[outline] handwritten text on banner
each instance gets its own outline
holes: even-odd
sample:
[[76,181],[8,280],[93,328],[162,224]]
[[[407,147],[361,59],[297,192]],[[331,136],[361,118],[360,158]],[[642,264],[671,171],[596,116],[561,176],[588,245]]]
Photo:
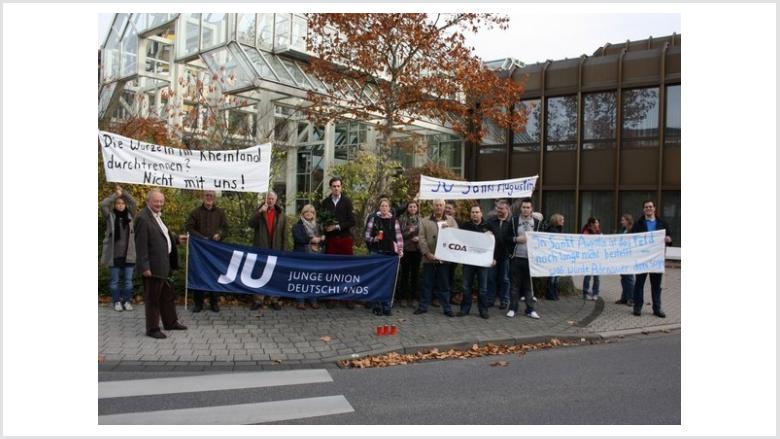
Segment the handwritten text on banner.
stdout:
[[559,276],[608,275],[645,273],[652,272],[663,273],[665,264],[665,230],[632,234],[602,235],[586,235],[532,232],[527,233],[529,266],[531,275],[536,277]]
[[420,175],[420,194],[419,199],[486,199],[531,197],[535,187],[538,176],[504,180],[467,182],[444,179]]
[[241,150],[189,150],[147,143],[108,132],[100,131],[98,136],[107,181],[198,190],[221,190],[241,192],[266,192],[268,187],[272,146],[268,143]]

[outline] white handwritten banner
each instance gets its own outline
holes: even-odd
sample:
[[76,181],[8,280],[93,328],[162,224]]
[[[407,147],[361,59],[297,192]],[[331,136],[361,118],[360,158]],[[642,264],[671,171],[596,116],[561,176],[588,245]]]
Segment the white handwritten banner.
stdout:
[[420,194],[419,199],[484,199],[509,198],[522,198],[531,196],[535,187],[538,176],[504,180],[467,182],[444,179],[420,175]]
[[255,146],[247,149],[202,151],[176,148],[143,142],[108,132],[100,131],[98,137],[107,181],[198,190],[221,190],[241,192],[264,192],[268,191],[272,147],[270,143]]
[[492,233],[482,233],[464,230],[448,227],[439,230],[439,234],[435,256],[439,259],[446,261],[470,265],[485,267],[490,267],[492,264],[494,249],[495,239]]
[[527,238],[529,266],[532,277],[562,276],[635,274],[652,272],[663,273],[665,265],[665,230],[632,234],[600,235],[590,235],[530,232],[526,233]]

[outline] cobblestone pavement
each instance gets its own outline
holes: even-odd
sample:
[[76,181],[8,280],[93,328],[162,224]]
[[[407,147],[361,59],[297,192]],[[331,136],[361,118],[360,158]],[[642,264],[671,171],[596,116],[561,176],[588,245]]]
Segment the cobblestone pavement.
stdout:
[[[490,308],[491,319],[480,319],[474,305],[470,316],[449,319],[433,306],[426,315],[412,315],[413,308],[396,307],[392,317],[376,317],[363,307],[349,310],[342,307],[298,310],[290,304],[277,311],[266,309],[251,311],[245,306],[223,306],[218,314],[207,310],[196,314],[178,306],[179,320],[190,328],[185,331],[165,331],[167,339],[157,340],[145,336],[144,307],[138,304],[133,311],[116,312],[110,305],[98,305],[100,370],[140,369],[145,370],[194,370],[213,369],[238,370],[279,369],[312,365],[335,364],[335,360],[391,351],[411,353],[430,348],[469,347],[475,343],[514,343],[552,337],[597,337],[613,335],[620,331],[655,329],[680,326],[680,268],[668,268],[663,280],[664,320],[653,316],[648,304],[640,317],[632,316],[630,307],[613,304],[620,294],[619,276],[601,277],[601,293],[603,301],[585,301],[578,297],[563,297],[557,303],[540,299],[536,307],[542,318],[536,321],[523,316],[508,319],[500,309]],[[394,323],[398,329],[398,336],[376,336],[375,326]],[[575,286],[582,287],[582,277],[574,277]],[[645,295],[649,303],[649,283]]]

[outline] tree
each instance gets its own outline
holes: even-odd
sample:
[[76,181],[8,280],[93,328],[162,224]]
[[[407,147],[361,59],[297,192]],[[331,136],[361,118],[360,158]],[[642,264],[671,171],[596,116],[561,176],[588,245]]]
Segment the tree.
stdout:
[[[525,123],[525,114],[507,111],[522,95],[524,86],[487,68],[465,43],[465,32],[478,32],[480,28],[507,27],[508,18],[491,14],[414,14],[308,14],[312,37],[308,41],[308,47],[316,56],[309,62],[308,71],[326,85],[329,93],[309,92],[310,105],[306,111],[313,117],[324,122],[344,118],[355,118],[373,123],[381,133],[378,155],[385,160],[396,143],[394,132],[422,118],[451,127],[470,141],[477,141],[484,135],[481,120],[487,117],[503,127],[519,131]],[[376,186],[381,194],[387,182],[383,178]]]

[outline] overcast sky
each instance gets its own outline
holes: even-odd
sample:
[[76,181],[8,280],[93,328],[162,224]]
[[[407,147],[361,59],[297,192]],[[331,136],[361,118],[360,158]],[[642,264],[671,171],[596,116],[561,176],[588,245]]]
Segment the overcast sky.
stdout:
[[[591,55],[598,48],[608,42],[613,44],[644,39],[649,36],[658,37],[669,35],[674,32],[681,33],[681,19],[679,14],[602,14],[526,14],[512,12],[507,14],[510,18],[509,28],[504,31],[498,29],[486,30],[469,37],[468,41],[476,50],[476,54],[486,61],[510,57],[518,59],[528,64],[552,59],[575,58],[583,54]],[[113,14],[99,14],[99,45],[104,40]]]

